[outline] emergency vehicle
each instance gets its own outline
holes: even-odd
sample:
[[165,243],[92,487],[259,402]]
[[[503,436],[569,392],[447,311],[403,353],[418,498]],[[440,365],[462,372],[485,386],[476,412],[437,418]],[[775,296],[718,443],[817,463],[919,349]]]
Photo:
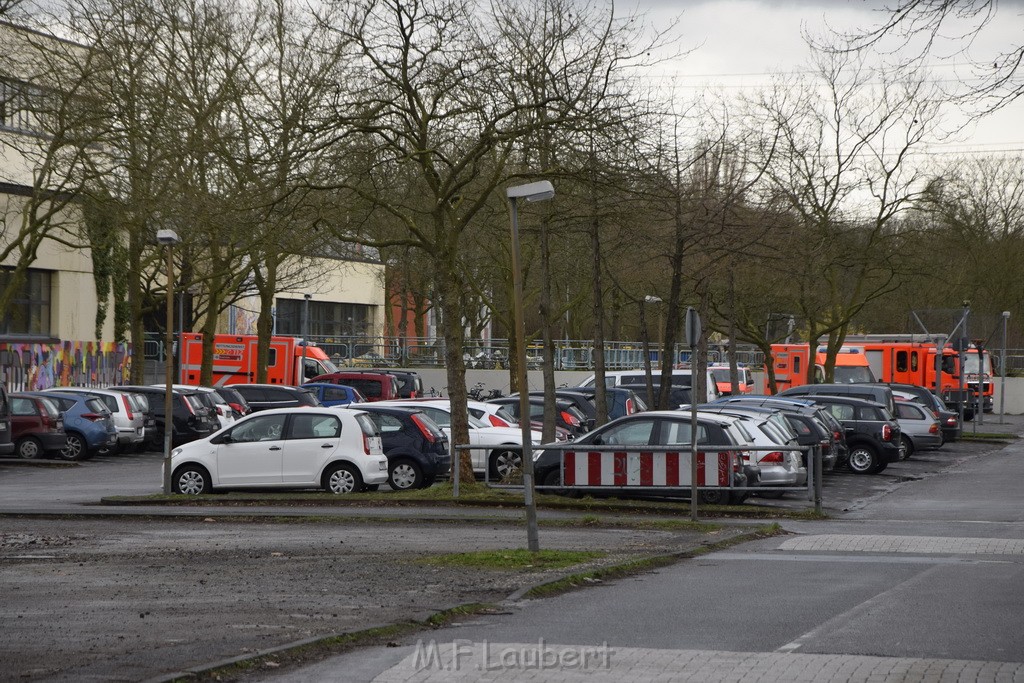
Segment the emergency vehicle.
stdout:
[[[299,338],[284,336],[272,336],[270,342],[266,383],[297,386],[318,375],[337,372],[337,368],[322,349],[312,343],[306,344]],[[233,384],[253,383],[257,381],[257,359],[258,337],[254,335],[217,334],[214,338],[213,351],[213,386],[221,386]],[[203,334],[186,332],[181,335],[182,353],[181,382],[187,384],[198,384],[201,371]],[[302,372],[303,355],[305,358],[305,373]]]
[[[915,341],[913,335],[866,335],[862,337],[848,337],[847,341],[854,341],[858,347],[863,349],[873,372],[878,377],[879,381],[912,384],[934,391],[936,383],[936,343],[929,341]],[[941,399],[953,409],[957,409],[960,402],[970,405],[975,401],[980,387],[983,410],[990,412],[993,408],[994,387],[991,360],[987,352],[983,352],[979,359],[979,349],[971,343],[965,351],[965,372],[963,378],[964,393],[961,395],[960,354],[948,343],[942,351],[940,389]]]
[[[773,344],[771,348],[777,391],[807,384],[808,365],[810,361],[810,349],[808,344]],[[863,349],[859,347],[843,346],[837,355],[834,370],[833,381],[837,383],[857,383],[877,381]],[[814,358],[814,384],[826,382],[824,368],[827,352],[827,346],[818,346]]]

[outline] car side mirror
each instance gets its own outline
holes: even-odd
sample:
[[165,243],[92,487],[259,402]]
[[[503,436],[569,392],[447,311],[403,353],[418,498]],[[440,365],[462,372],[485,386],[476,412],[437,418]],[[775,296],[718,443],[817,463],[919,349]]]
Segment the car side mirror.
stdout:
[[232,437],[230,432],[228,432],[211,439],[211,443],[219,445],[222,444],[232,443],[233,441]]
[[591,441],[592,446],[593,445],[602,445],[603,441],[600,435],[594,437]]

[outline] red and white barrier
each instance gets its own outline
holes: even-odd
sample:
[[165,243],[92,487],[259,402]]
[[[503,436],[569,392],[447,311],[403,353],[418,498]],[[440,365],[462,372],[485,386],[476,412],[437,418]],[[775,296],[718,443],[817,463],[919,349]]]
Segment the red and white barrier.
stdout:
[[[581,452],[567,451],[564,456],[564,486],[652,486],[679,487],[691,485],[690,452]],[[697,485],[702,486],[719,486],[726,487],[730,486],[732,456],[727,452],[710,453],[698,452],[697,471]]]

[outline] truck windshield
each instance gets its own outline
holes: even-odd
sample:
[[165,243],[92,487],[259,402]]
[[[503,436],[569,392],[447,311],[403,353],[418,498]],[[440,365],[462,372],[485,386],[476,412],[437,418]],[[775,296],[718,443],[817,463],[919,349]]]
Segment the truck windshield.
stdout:
[[[968,374],[978,374],[979,370],[979,358],[978,354],[975,350],[974,352],[967,352],[965,360],[965,372]],[[989,375],[993,375],[991,361],[987,352],[984,352],[984,361],[985,373]]]
[[838,366],[834,368],[834,381],[838,383],[856,383],[875,382],[876,380],[869,367],[857,366]]

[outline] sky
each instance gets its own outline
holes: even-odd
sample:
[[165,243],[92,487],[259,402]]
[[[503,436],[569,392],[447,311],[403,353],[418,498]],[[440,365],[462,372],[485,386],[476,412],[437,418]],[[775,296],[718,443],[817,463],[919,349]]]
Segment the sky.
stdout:
[[[847,30],[872,26],[880,20],[878,9],[883,3],[872,0],[634,0],[616,3],[619,12],[640,11],[652,25],[664,27],[675,17],[680,18],[677,28],[681,48],[693,51],[663,68],[673,73],[678,92],[697,92],[702,85],[715,87],[726,93],[739,93],[768,84],[772,73],[801,71],[808,68],[810,51],[800,31],[823,32],[827,26]],[[937,144],[929,151],[979,154],[986,153],[1024,153],[1024,100],[993,115],[982,118],[968,117],[947,109],[950,124],[968,123],[968,128],[955,140]],[[996,17],[971,46],[971,57],[989,60],[999,49],[1008,50],[1024,41],[1024,0],[1000,0]],[[932,76],[948,87],[971,76],[967,56],[952,56],[952,45],[939,46],[949,58],[928,60]]]

